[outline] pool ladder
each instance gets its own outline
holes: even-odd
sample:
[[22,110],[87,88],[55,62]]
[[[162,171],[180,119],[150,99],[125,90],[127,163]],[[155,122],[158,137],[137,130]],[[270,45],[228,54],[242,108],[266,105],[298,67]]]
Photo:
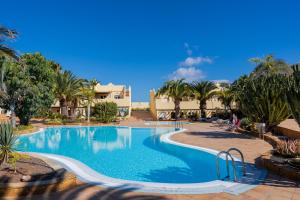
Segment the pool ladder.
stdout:
[[174,123],[175,129],[183,129],[183,123],[179,121],[175,121],[175,125]]
[[233,172],[234,180],[236,183],[237,179],[236,168],[236,164],[234,158],[230,152],[235,151],[239,153],[241,157],[243,170],[243,176],[247,175],[246,174],[246,165],[245,165],[243,153],[238,149],[236,148],[230,148],[226,151],[220,151],[217,155],[216,159],[217,175],[219,180],[220,178],[220,172],[219,159],[224,153],[226,157],[226,162],[227,176],[224,178],[230,178],[229,167],[229,163],[228,158],[230,158],[232,162]]

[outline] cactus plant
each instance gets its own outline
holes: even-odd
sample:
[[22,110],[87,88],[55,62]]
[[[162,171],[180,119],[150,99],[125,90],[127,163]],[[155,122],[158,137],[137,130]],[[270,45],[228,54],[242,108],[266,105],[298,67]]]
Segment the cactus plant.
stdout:
[[286,92],[287,84],[287,78],[283,75],[267,75],[265,76],[261,76],[254,79],[251,78],[245,79],[241,86],[237,87],[235,92],[237,97],[237,101],[240,109],[251,121],[259,123],[266,123],[267,131],[271,130],[282,121],[286,119],[290,116],[290,112],[288,108],[288,105],[284,97]]
[[290,78],[289,76],[288,86],[289,86],[286,94],[287,100],[291,111],[294,118],[297,122],[300,127],[300,76],[299,63],[298,65],[294,65],[292,66],[293,70],[294,71],[292,76]]
[[14,146],[15,143],[17,138],[16,134],[14,133],[12,125],[9,123],[1,123],[0,126],[0,165],[2,165],[8,163],[9,158],[11,154],[15,151]]

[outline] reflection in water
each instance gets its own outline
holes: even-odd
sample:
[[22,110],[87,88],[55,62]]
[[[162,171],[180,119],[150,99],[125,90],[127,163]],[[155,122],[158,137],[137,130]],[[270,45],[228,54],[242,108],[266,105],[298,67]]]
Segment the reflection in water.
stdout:
[[80,146],[85,149],[89,149],[93,151],[93,153],[97,153],[101,150],[105,150],[112,151],[117,149],[130,148],[131,146],[131,128],[123,128],[113,127],[105,129],[99,129],[95,127],[81,127],[79,128],[57,128],[47,129],[39,134],[35,134],[23,139],[18,148],[19,149],[24,151],[28,150],[28,142],[31,146],[35,146],[36,149],[47,149],[53,152],[63,146],[67,143],[72,143],[73,146],[75,141],[76,146]]
[[100,132],[93,132],[90,136],[93,140],[92,144],[93,152],[96,153],[103,149],[111,151],[117,149],[119,149],[130,148],[131,144],[131,128],[121,128],[119,129],[107,130]]
[[52,134],[48,140],[48,147],[53,150],[56,149],[60,148],[59,147],[59,146],[61,139],[61,135],[59,131],[54,131],[56,132]]

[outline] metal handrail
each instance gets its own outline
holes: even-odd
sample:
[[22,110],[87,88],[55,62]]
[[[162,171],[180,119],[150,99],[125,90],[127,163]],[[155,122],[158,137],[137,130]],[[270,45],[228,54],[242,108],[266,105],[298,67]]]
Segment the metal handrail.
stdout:
[[223,154],[227,155],[226,156],[226,162],[227,174],[226,178],[229,177],[230,177],[229,168],[228,157],[230,157],[232,162],[233,169],[234,181],[237,181],[236,168],[235,162],[234,159],[230,153],[226,151],[222,151],[218,153],[216,159],[217,175],[220,180],[220,172],[219,161],[219,157]]
[[232,147],[233,148],[229,148],[227,151],[231,156],[230,152],[233,151],[235,151],[239,153],[241,157],[243,168],[243,176],[246,176],[246,167],[244,159],[244,155],[243,154],[239,149]]
[[179,121],[175,121],[175,129],[182,129],[183,127],[183,123]]

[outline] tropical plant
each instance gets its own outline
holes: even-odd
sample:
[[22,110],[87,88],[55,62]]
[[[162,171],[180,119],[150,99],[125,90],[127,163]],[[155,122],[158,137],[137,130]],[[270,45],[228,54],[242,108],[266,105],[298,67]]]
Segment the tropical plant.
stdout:
[[27,159],[31,158],[29,156],[25,154],[21,154],[16,152],[12,152],[9,157],[8,162],[9,166],[10,164],[13,169],[15,174],[17,171],[17,161],[19,161],[21,159]]
[[[3,60],[3,57],[6,57],[18,59],[17,58],[16,52],[13,49],[8,47],[5,43],[8,39],[12,39],[16,38],[17,34],[18,33],[14,30],[8,28],[4,26],[0,25],[0,56]],[[0,65],[1,67],[1,62]]]
[[218,100],[223,104],[226,111],[230,110],[231,112],[232,108],[232,103],[233,103],[235,98],[234,95],[233,90],[232,92],[231,88],[225,88],[217,92]]
[[116,103],[112,102],[103,102],[95,104],[94,108],[93,115],[98,121],[106,123],[111,122],[115,120],[118,112],[118,108]]
[[213,97],[213,96],[217,94],[217,91],[214,89],[217,89],[217,87],[213,82],[209,81],[202,81],[198,82],[193,82],[191,85],[192,90],[194,95],[197,100],[199,100],[200,105],[199,106],[201,114],[201,118],[206,118],[206,101]]
[[287,77],[281,75],[267,75],[258,77],[254,80],[252,79],[244,79],[242,84],[235,88],[235,93],[237,97],[237,101],[239,102],[239,108],[245,116],[249,118],[252,121],[258,123],[266,123],[266,129],[270,130],[282,121],[286,119],[290,116],[290,112],[288,108],[288,105],[284,98],[285,94]]
[[292,76],[289,77],[288,84],[288,89],[286,94],[288,103],[291,111],[294,118],[297,122],[300,127],[300,75],[299,64],[292,66],[293,72]]
[[83,80],[76,77],[72,72],[68,71],[65,71],[57,73],[56,77],[55,92],[56,97],[59,101],[61,113],[63,116],[67,117],[69,116],[68,111],[68,107],[72,107],[72,110],[75,110],[75,106],[76,107],[78,102],[78,98],[80,94],[80,91],[82,87],[84,81]]
[[162,87],[157,91],[156,96],[167,96],[167,97],[172,99],[174,103],[175,107],[174,106],[175,116],[176,121],[180,116],[180,102],[184,99],[182,98],[189,97],[191,94],[191,92],[189,84],[184,81],[184,79],[180,79],[178,80],[174,80],[166,81]]
[[0,165],[7,164],[11,155],[15,150],[14,147],[17,137],[13,130],[13,128],[11,124],[7,123],[1,123],[0,126]]
[[250,61],[251,62],[255,63],[257,65],[253,72],[250,75],[250,77],[256,78],[255,77],[268,75],[273,74],[278,74],[287,75],[291,74],[292,70],[284,60],[274,58],[274,56],[270,55],[265,56],[267,57],[261,58],[251,58]]
[[93,80],[86,82],[86,84],[81,89],[80,94],[81,92],[83,103],[83,105],[87,107],[87,122],[90,122],[91,105],[94,101],[95,93],[95,87],[97,84],[98,83]]
[[251,131],[253,126],[253,123],[249,118],[245,117],[246,118],[242,118],[240,122],[240,127],[246,130]]
[[20,62],[10,61],[5,63],[6,67],[5,68],[3,83],[5,85],[5,89],[0,94],[0,99],[1,107],[11,111],[12,113],[12,124],[15,128],[15,115],[19,117],[21,125],[28,125],[30,119],[40,111],[44,109],[50,109],[54,99],[54,73],[48,60],[47,60],[39,53],[34,54],[25,54],[20,57]]
[[280,140],[277,144],[275,150],[275,152],[285,157],[299,157],[300,155],[300,140],[298,139],[291,139],[287,140]]
[[225,89],[229,89],[231,85],[230,84],[229,82],[220,82],[218,83],[221,88]]

